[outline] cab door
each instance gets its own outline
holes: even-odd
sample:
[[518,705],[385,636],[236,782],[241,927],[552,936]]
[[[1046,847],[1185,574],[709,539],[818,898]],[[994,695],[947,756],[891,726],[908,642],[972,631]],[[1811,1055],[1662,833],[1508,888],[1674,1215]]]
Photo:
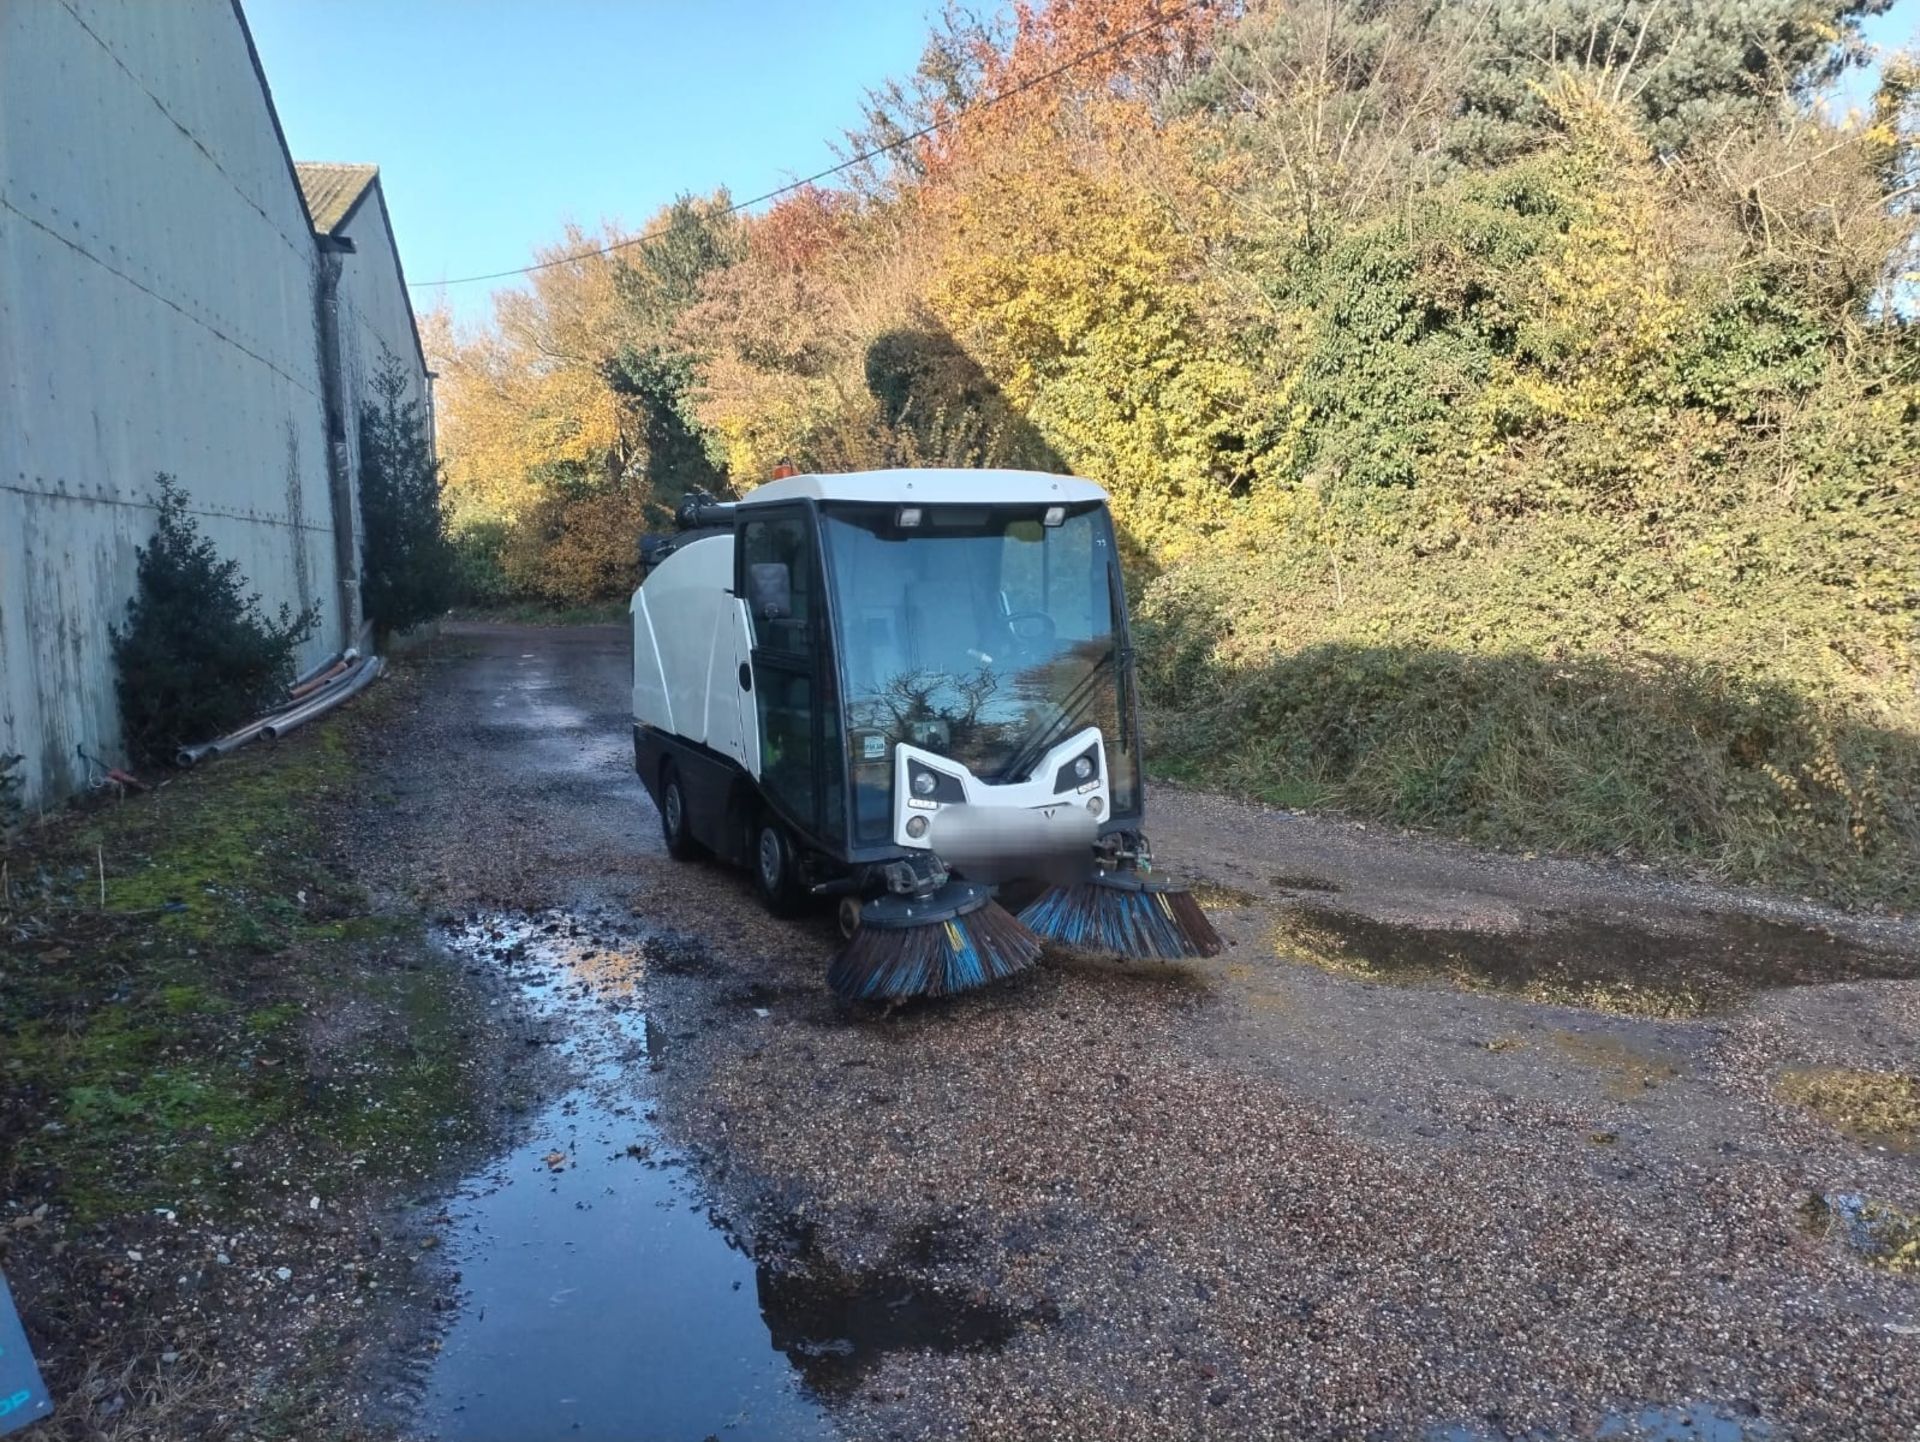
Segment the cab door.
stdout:
[[786,820],[805,836],[838,845],[844,836],[844,796],[837,685],[815,518],[808,506],[756,507],[739,525],[737,593],[746,603],[750,629],[750,660],[742,682],[750,689],[759,726],[759,786]]

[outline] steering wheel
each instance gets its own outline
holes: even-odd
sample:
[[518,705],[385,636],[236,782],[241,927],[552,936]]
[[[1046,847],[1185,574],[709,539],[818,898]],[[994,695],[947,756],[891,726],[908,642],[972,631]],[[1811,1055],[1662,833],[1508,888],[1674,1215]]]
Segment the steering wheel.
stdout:
[[1050,649],[1057,634],[1057,626],[1053,618],[1045,612],[1036,610],[1011,612],[1002,619],[1018,651],[1030,652],[1043,647]]

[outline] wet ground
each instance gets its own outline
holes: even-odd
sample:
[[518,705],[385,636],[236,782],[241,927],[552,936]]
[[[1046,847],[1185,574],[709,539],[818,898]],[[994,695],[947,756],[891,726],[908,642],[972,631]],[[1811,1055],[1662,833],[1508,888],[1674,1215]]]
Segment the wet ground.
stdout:
[[524,1141],[464,1186],[449,1208],[447,1246],[462,1270],[459,1305],[428,1379],[425,1424],[443,1438],[536,1437],[573,1429],[590,1436],[704,1436],[720,1429],[739,1439],[807,1438],[832,1435],[781,1353],[770,1346],[757,1267],[710,1214],[694,1173],[655,1127],[650,1068],[665,1044],[642,1008],[648,952],[628,926],[570,912],[481,915],[442,934],[441,943],[458,956],[498,969],[532,1034],[528,1045],[551,1046],[570,1082],[530,1120]]
[[[1162,861],[1193,877],[1231,949],[1212,962],[1147,968],[1061,957],[1003,988],[883,1016],[842,1011],[821,987],[832,925],[767,921],[740,876],[667,861],[631,764],[622,630],[479,627],[449,632],[424,659],[420,710],[395,732],[367,847],[439,921],[446,953],[496,987],[498,1021],[539,1104],[501,1119],[514,1143],[440,1204],[454,1310],[405,1401],[413,1431],[436,1437],[947,1437],[1759,1438],[1912,1436],[1920,1425],[1920,1283],[1888,1269],[1885,1219],[1920,1211],[1920,1158],[1904,1146],[1902,1096],[1920,1053],[1920,928],[1580,863],[1508,859],[1192,794],[1156,792],[1152,830]],[[1809,1075],[1877,1078],[1875,1131],[1807,1103]]]

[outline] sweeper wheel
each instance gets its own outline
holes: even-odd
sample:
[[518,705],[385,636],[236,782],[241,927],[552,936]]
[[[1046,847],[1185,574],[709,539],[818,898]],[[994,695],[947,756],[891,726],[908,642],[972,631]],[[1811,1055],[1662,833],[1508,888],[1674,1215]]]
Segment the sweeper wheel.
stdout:
[[772,915],[784,919],[799,915],[807,900],[807,892],[801,877],[798,852],[785,825],[769,814],[761,817],[754,827],[751,857],[751,868],[755,890],[762,903]]
[[661,775],[659,811],[666,850],[673,859],[684,861],[698,859],[703,850],[691,831],[688,804],[683,783],[673,761],[664,762]]

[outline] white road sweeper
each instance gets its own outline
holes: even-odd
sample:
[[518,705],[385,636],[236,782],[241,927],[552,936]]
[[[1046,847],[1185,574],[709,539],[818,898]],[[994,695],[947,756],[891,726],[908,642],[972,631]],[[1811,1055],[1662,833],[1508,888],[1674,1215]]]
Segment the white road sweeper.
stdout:
[[[829,985],[845,999],[886,1001],[963,991],[1031,966],[1046,941],[1144,959],[1215,955],[1222,944],[1191,895],[1155,877],[1145,835],[1139,731],[1123,579],[1105,493],[1087,480],[1015,471],[929,469],[780,477],[729,503],[698,496],[680,509],[677,532],[641,541],[643,581],[633,598],[635,766],[658,807],[667,848],[679,860],[710,854],[749,870],[760,898],[776,915],[795,915],[815,898],[835,898],[847,945],[828,970]],[[1016,918],[995,896],[1026,903]]]

